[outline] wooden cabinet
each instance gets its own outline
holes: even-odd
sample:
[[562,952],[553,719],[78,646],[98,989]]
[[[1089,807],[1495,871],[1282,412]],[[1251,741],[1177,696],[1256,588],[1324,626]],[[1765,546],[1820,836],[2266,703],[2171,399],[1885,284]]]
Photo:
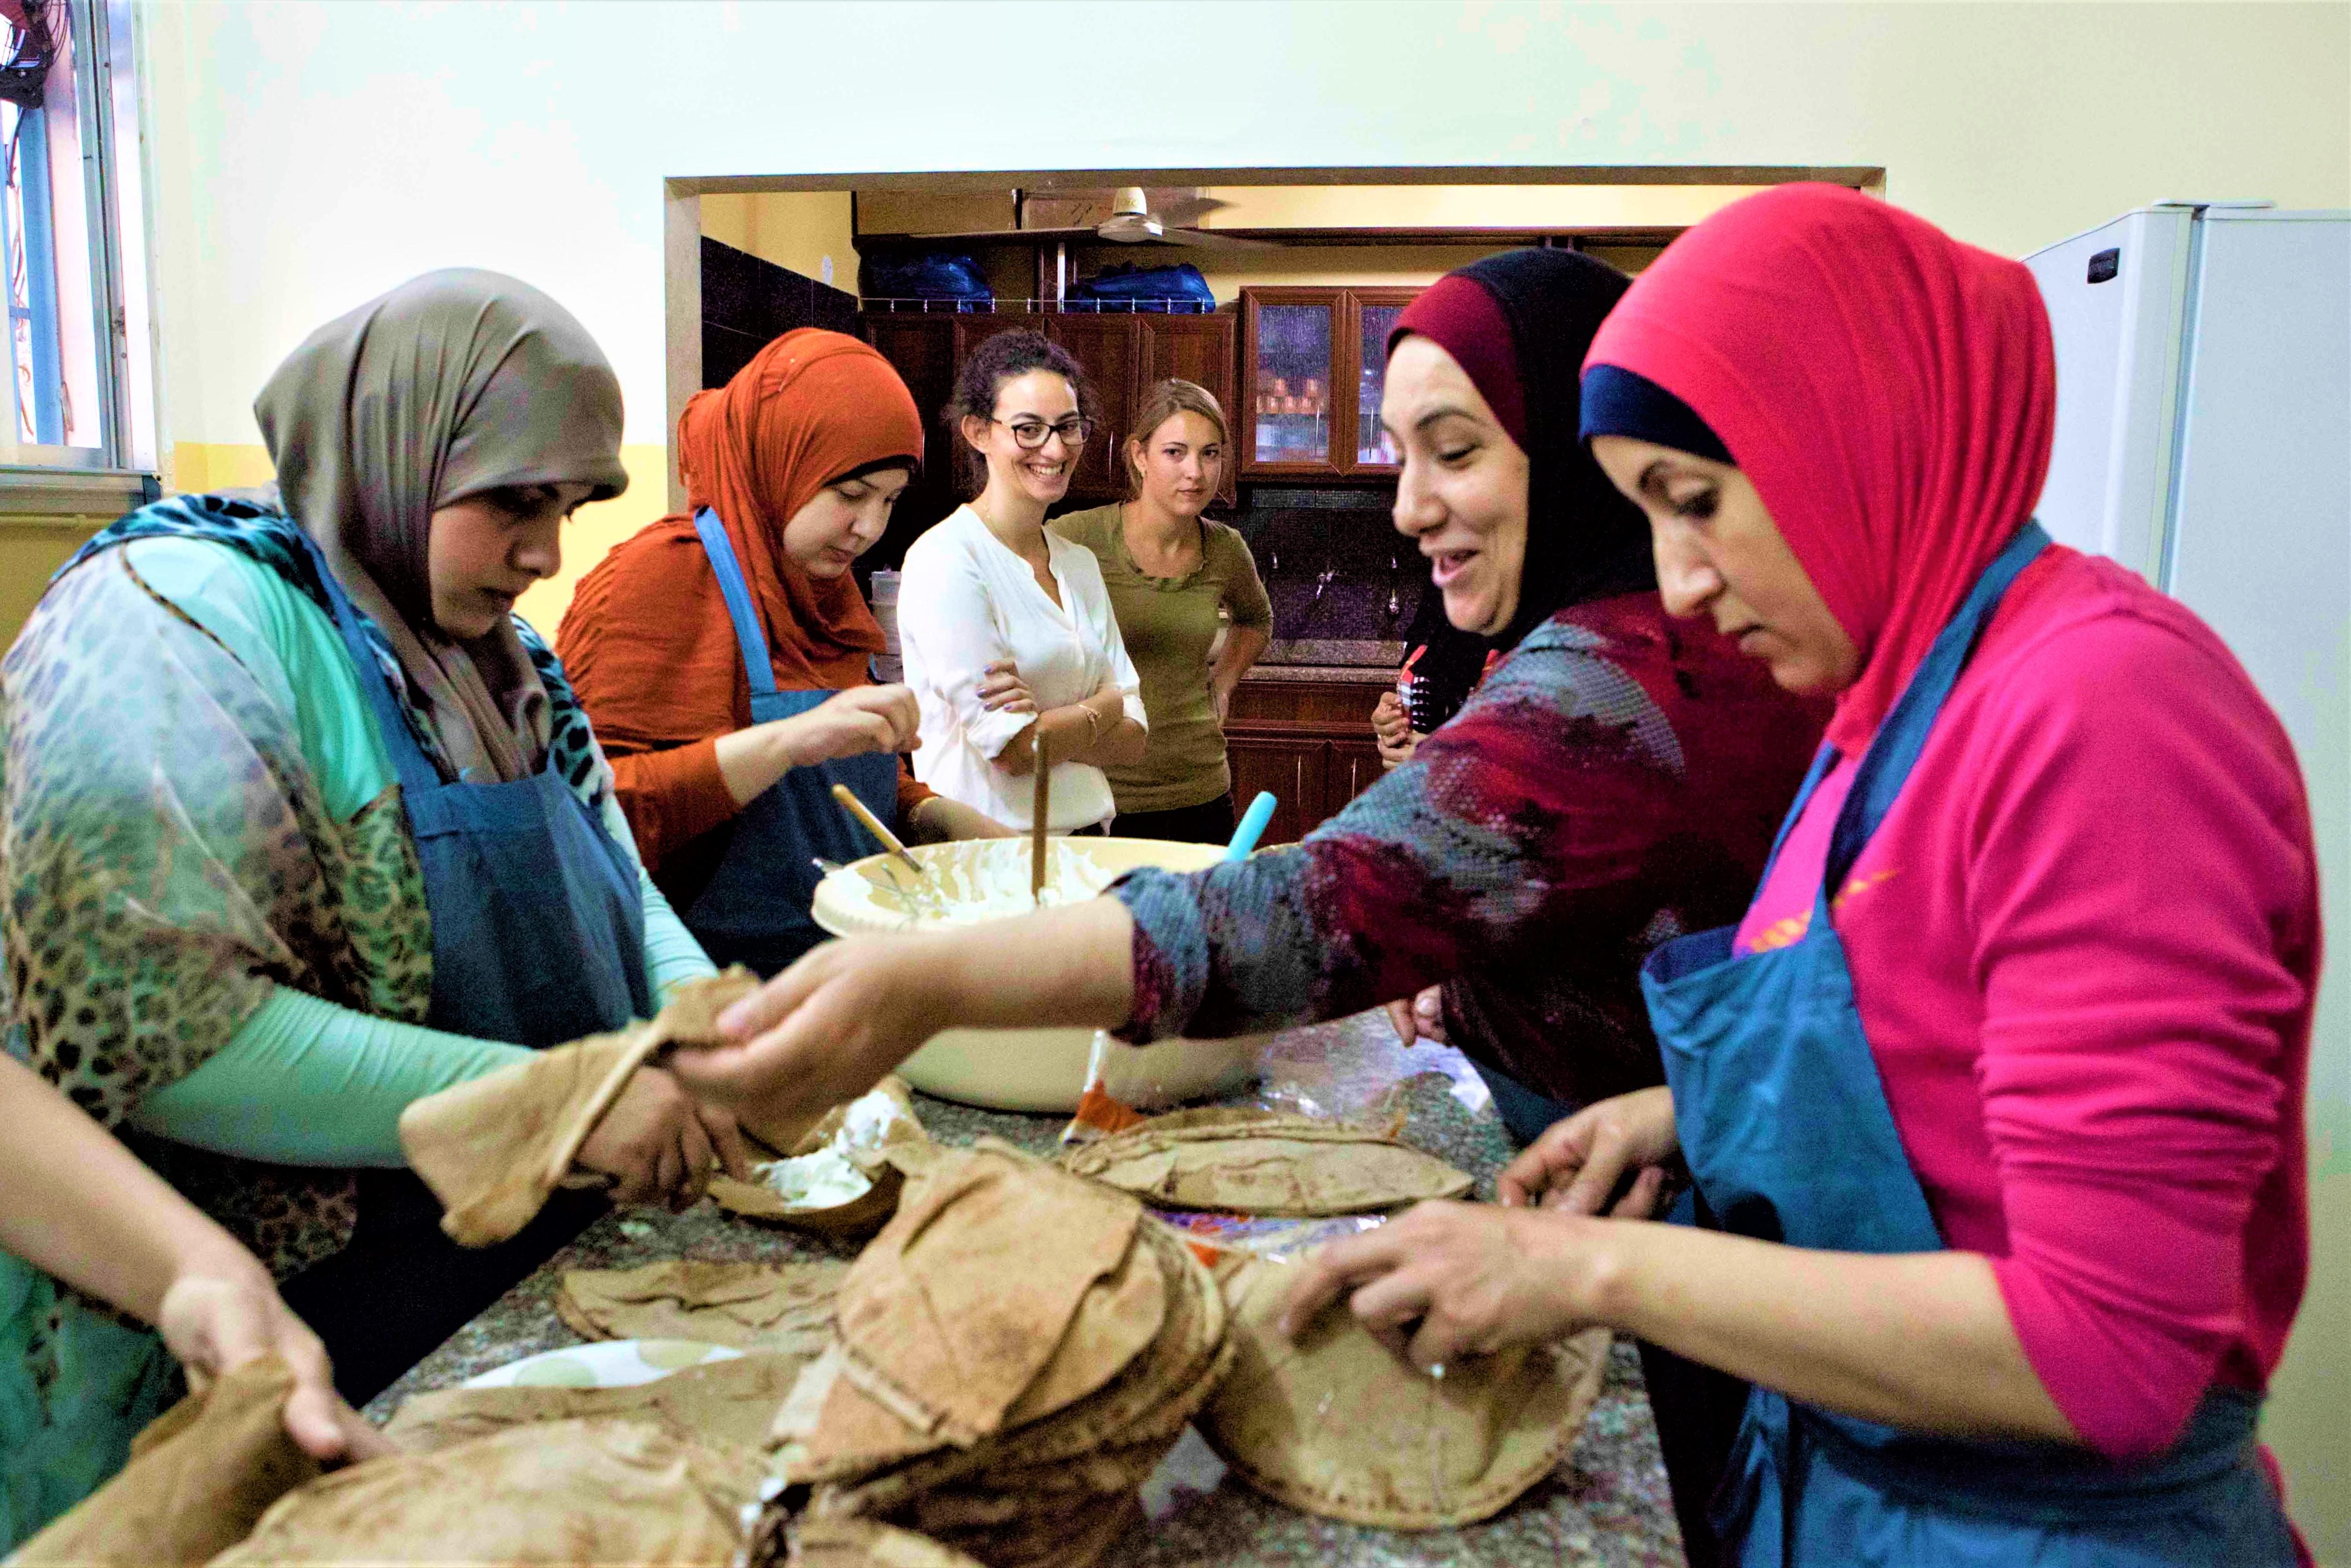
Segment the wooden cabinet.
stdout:
[[1171,377],[1193,382],[1207,390],[1226,411],[1231,427],[1218,499],[1224,506],[1238,506],[1237,482],[1246,431],[1236,396],[1238,369],[1235,352],[1237,318],[1229,313],[1183,315],[1156,315],[1142,317],[1144,361],[1138,382],[1138,402],[1160,381]]
[[[1197,382],[1216,393],[1229,412],[1234,408],[1236,319],[1230,315],[1045,313],[901,313],[875,310],[862,317],[862,334],[904,377],[927,425],[925,471],[898,505],[889,531],[869,559],[876,565],[895,566],[913,538],[946,515],[971,488],[969,466],[957,434],[939,420],[961,366],[979,345],[1000,331],[1037,330],[1068,350],[1085,373],[1098,398],[1098,425],[1072,476],[1069,499],[1076,505],[1093,505],[1124,497],[1121,453],[1144,393],[1160,377],[1174,375]],[[1222,499],[1235,502],[1234,463],[1228,462]]]
[[1329,751],[1328,741],[1228,730],[1227,744],[1236,810],[1242,810],[1260,790],[1273,793],[1278,805],[1260,841],[1263,844],[1294,842],[1324,819]]
[[1137,403],[1142,394],[1143,321],[1136,315],[1065,314],[1046,317],[1048,338],[1068,350],[1083,370],[1098,398],[1098,424],[1073,472],[1070,493],[1072,499],[1097,502],[1121,498],[1125,492],[1120,452],[1132,429]]
[[1237,690],[1225,727],[1236,806],[1244,809],[1259,789],[1270,790],[1279,801],[1263,840],[1270,843],[1294,841],[1337,812],[1384,775],[1368,717],[1383,686],[1370,683],[1287,682],[1274,679],[1245,681]]
[[956,439],[940,417],[952,394],[956,362],[954,317],[943,315],[869,313],[861,318],[862,337],[893,365],[909,388],[925,432],[923,467],[896,503],[883,538],[858,562],[862,579],[875,567],[896,569],[914,538],[952,511],[957,503]]
[[1397,470],[1377,424],[1388,333],[1418,288],[1280,287],[1243,288],[1240,298],[1241,346],[1237,421],[1242,451],[1241,477],[1336,478],[1392,476]]

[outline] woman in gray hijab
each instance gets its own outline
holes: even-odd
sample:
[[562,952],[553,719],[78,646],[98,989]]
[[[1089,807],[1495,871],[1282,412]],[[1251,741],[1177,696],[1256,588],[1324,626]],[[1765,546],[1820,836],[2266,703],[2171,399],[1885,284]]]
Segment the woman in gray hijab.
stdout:
[[[346,1396],[361,1403],[601,1212],[602,1201],[571,1194],[513,1242],[463,1254],[438,1234],[438,1207],[403,1165],[396,1121],[409,1102],[554,1043],[617,1026],[711,966],[643,875],[588,723],[548,645],[508,611],[519,591],[557,570],[563,517],[623,487],[618,381],[582,326],[553,300],[510,277],[455,269],[423,276],[321,328],[273,375],[255,408],[280,477],[276,493],[175,497],[141,509],[103,532],[61,570],[0,669],[0,834],[7,888],[0,905],[9,1045],[270,1263],[290,1304],[321,1332]],[[19,1349],[50,1446],[95,1451],[127,1436],[172,1381],[162,1348],[39,1275],[0,1332]],[[643,1070],[581,1153],[623,1202],[693,1202],[715,1163],[742,1169],[734,1124]],[[101,1420],[56,1375],[74,1364],[111,1365]]]

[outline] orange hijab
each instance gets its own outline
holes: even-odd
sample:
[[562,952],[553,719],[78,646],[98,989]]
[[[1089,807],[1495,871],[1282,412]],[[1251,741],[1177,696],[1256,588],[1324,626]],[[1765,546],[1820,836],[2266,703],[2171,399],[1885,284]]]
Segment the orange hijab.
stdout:
[[[761,617],[779,688],[847,687],[863,682],[867,656],[883,650],[883,636],[852,574],[812,580],[786,554],[782,540],[784,524],[825,486],[853,471],[893,459],[918,465],[923,452],[922,419],[902,379],[883,357],[857,339],[817,328],[788,332],[768,344],[723,388],[699,392],[687,403],[677,428],[678,465],[689,497],[689,514],[663,519],[692,530],[692,512],[709,507],[724,524]],[[724,601],[714,601],[709,612],[725,618]]]

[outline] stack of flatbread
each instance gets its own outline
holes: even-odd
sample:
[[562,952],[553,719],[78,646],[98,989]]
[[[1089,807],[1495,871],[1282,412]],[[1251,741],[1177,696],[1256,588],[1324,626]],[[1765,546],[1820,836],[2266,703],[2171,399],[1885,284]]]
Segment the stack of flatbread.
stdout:
[[1472,1177],[1398,1140],[1390,1129],[1255,1109],[1207,1108],[1155,1118],[1061,1155],[1062,1167],[1163,1207],[1273,1217],[1318,1217],[1384,1210],[1426,1199],[1461,1197],[1474,1186]]
[[899,1211],[851,1269],[839,1294],[834,1343],[801,1375],[777,1420],[771,1445],[776,1494],[754,1529],[749,1561],[759,1568],[789,1561],[795,1525],[858,1519],[909,1530],[994,1568],[1081,1568],[1097,1561],[1139,1512],[1139,1489],[1221,1377],[1229,1360],[1223,1295],[1189,1246],[1125,1195],[1071,1176],[998,1143],[966,1151],[927,1151],[911,1171]]
[[1569,1452],[1601,1388],[1610,1341],[1607,1329],[1591,1329],[1556,1345],[1518,1346],[1447,1365],[1436,1378],[1406,1365],[1364,1329],[1342,1304],[1325,1311],[1292,1343],[1274,1327],[1294,1267],[1258,1260],[1244,1264],[1224,1283],[1232,1310],[1233,1369],[1198,1418],[1203,1436],[1249,1485],[1280,1501],[1325,1517],[1394,1529],[1418,1530],[1470,1523],[1495,1514],[1551,1472]]

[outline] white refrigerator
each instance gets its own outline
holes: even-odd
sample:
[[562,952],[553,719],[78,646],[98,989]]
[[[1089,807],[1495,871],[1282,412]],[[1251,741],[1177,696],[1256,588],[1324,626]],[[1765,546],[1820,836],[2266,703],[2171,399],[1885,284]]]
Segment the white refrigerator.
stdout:
[[2351,1488],[2342,1444],[2309,1435],[2339,1427],[2344,1344],[2351,1344],[2351,212],[2274,210],[2263,203],[2161,203],[2027,256],[2052,316],[2058,376],[2055,454],[2036,515],[2056,540],[2114,557],[2193,609],[2231,647],[2282,719],[2303,762],[2318,844],[2328,962],[2321,990],[2311,1067],[2314,1268],[2294,1346],[2273,1395],[2271,1430],[2295,1483],[2290,1491],[2308,1528]]

